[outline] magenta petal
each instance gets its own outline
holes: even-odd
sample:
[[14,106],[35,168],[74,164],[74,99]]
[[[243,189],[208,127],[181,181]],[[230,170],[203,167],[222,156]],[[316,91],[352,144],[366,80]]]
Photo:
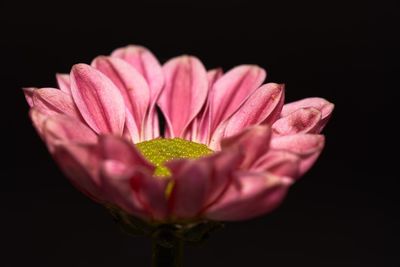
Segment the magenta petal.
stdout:
[[232,137],[226,138],[221,141],[222,151],[227,148],[234,146],[238,146],[243,154],[244,156],[240,166],[243,168],[248,168],[252,166],[258,158],[267,152],[269,148],[270,143],[271,131],[269,126],[263,126],[253,126],[246,129],[240,133]]
[[99,178],[99,159],[96,151],[96,147],[92,145],[83,145],[65,144],[63,145],[56,146],[53,152],[53,156],[60,166],[63,171],[74,186],[94,200],[100,202],[104,202],[106,198],[101,189],[101,184]]
[[242,65],[231,70],[218,79],[211,90],[209,98],[210,104],[211,128],[212,131],[222,122],[235,112],[247,97],[256,89],[260,86],[266,77],[266,71],[259,67],[252,65]]
[[271,211],[279,205],[286,194],[287,189],[291,181],[284,177],[280,177],[267,173],[242,173],[237,178],[236,183],[229,187],[222,198],[206,212],[206,217],[213,220],[226,221],[232,221],[249,219]]
[[314,163],[320,154],[324,146],[325,137],[321,135],[309,134],[295,134],[297,135],[292,135],[277,137],[272,139],[271,144],[271,148],[274,150],[283,151],[287,151],[295,154],[300,157],[299,174],[300,176],[306,172]]
[[46,120],[43,127],[44,135],[47,142],[50,146],[53,146],[62,143],[72,143],[89,144],[93,144],[97,142],[97,135],[93,131],[80,121],[63,115],[53,115]]
[[321,113],[321,119],[316,130],[317,133],[321,132],[324,127],[329,120],[332,114],[335,105],[322,98],[313,97],[315,98],[313,98],[308,98],[300,100],[295,102],[289,103],[284,105],[282,109],[281,117],[285,117],[294,112],[300,109],[305,108],[314,108],[320,111]]
[[273,124],[272,128],[275,135],[288,135],[300,133],[317,133],[319,129],[321,118],[321,112],[314,108],[301,108],[278,120]]
[[150,96],[150,90],[146,81],[138,71],[126,62],[118,58],[99,56],[92,62],[92,66],[99,70],[114,82],[114,84],[118,87],[123,98],[126,106],[133,116],[137,125],[141,133],[146,113],[149,106]]
[[112,133],[118,135],[122,135],[124,127],[125,115],[125,107],[123,98],[120,93],[118,88],[103,74],[99,71],[85,64],[77,64],[72,68],[71,75],[71,92],[74,100],[82,116],[91,128],[98,133]]
[[43,113],[48,115],[63,114],[80,120],[81,117],[76,106],[73,101],[72,96],[60,90],[53,88],[40,88],[42,89],[37,89],[33,91],[32,101],[34,107]]
[[57,73],[56,75],[56,79],[60,90],[66,93],[70,94],[71,92],[70,78],[69,74],[63,74]]
[[205,69],[201,62],[196,58],[191,56],[182,56],[170,60],[165,64],[163,68],[166,80],[165,86],[159,99],[158,104],[167,120],[172,128],[167,129],[167,134],[171,137],[182,137],[186,128],[199,112],[205,102],[208,91],[208,87],[207,74]]

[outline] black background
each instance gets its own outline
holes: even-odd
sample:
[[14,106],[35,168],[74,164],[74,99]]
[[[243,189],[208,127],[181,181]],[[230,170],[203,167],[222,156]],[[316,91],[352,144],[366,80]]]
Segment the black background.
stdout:
[[334,115],[325,132],[327,139],[326,149],[314,168],[292,188],[283,205],[273,213],[254,220],[228,224],[225,229],[214,234],[204,246],[186,248],[185,266],[353,266],[398,266],[398,212],[395,168],[398,161],[396,118],[398,87],[396,65],[399,30],[395,22],[400,10],[394,1],[267,1],[262,4],[250,1],[215,1],[144,3],[132,1],[125,3],[114,1],[92,3],[83,0],[46,3],[35,1],[24,3],[2,1],[0,21],[0,56],[2,157],[1,178],[0,266],[150,266],[150,242],[144,238],[131,238],[121,234],[105,210],[82,195],[70,185],[54,163],[32,127],[27,115],[28,108],[20,88],[30,86],[55,86],[54,72],[68,72],[72,65],[79,62],[89,63],[96,55],[110,53],[113,49],[132,43],[148,46],[162,61],[180,54],[193,54],[201,58],[208,68],[221,66],[226,70],[241,63],[254,63],[268,69],[268,80],[286,84],[287,101],[313,96],[323,97],[336,104]]

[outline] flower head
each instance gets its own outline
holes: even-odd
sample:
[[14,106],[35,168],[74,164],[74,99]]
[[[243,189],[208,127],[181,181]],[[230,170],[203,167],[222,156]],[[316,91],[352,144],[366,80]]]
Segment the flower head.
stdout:
[[[150,222],[191,222],[202,219],[227,221],[248,219],[271,211],[282,201],[290,185],[306,172],[314,163],[324,146],[324,137],[319,134],[329,119],[334,105],[321,98],[309,98],[284,105],[284,84],[264,83],[266,72],[256,65],[242,65],[223,73],[221,69],[207,71],[199,59],[185,55],[171,59],[162,66],[150,51],[143,47],[132,45],[115,50],[110,56],[101,56],[94,59],[91,65],[79,64],[73,66],[70,74],[57,74],[58,88],[24,88],[25,96],[31,108],[30,115],[35,127],[51,153],[72,183],[80,190],[96,201],[104,205],[116,207],[126,213]],[[159,124],[161,112],[165,122],[162,129]]]

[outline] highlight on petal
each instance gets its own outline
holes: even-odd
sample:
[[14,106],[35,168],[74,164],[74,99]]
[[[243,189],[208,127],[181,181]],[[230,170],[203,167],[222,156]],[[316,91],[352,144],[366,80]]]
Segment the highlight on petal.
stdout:
[[125,104],[127,108],[133,116],[139,130],[140,136],[142,135],[142,129],[146,113],[149,106],[150,96],[150,90],[146,81],[138,71],[126,62],[118,58],[99,56],[93,60],[92,65],[94,67],[107,76],[116,85],[124,99]]
[[317,133],[321,132],[330,118],[334,108],[334,104],[333,104],[322,98],[314,97],[312,98],[307,98],[297,101],[290,103],[284,105],[282,109],[281,117],[285,117],[298,110],[304,108],[314,108],[320,111],[321,113],[321,119],[317,128],[316,129]]
[[25,87],[27,88],[22,88],[23,90],[24,95],[27,102],[30,107],[33,107],[33,96],[34,90],[38,89],[37,88],[31,87]]
[[221,68],[217,68],[215,69],[209,70],[207,73],[208,82],[209,84],[209,88],[212,88],[216,81],[223,76],[223,70]]
[[290,179],[273,175],[269,173],[251,172],[245,172],[238,174],[235,184],[232,184],[221,199],[214,205],[207,210],[206,217],[213,220],[226,221],[232,221],[249,219],[271,211],[279,205],[285,196],[288,188],[291,183]]
[[302,133],[318,133],[320,125],[321,119],[321,112],[314,108],[301,108],[278,120],[273,124],[272,128],[275,135],[288,135]]
[[271,142],[271,148],[274,150],[278,150],[291,152],[300,157],[301,161],[299,167],[299,175],[303,174],[310,169],[320,154],[324,146],[324,136],[320,135],[310,134],[297,134],[295,135],[290,135],[273,138]]
[[80,120],[80,115],[74,102],[73,101],[72,97],[68,94],[60,90],[53,88],[40,88],[42,89],[37,89],[33,91],[32,98],[33,106],[40,111],[48,115],[64,114],[73,118]]
[[210,101],[211,131],[214,131],[218,125],[225,120],[235,112],[249,95],[262,84],[266,77],[266,73],[264,69],[254,65],[244,65],[233,68],[217,80],[210,92],[209,101]]
[[124,127],[125,117],[125,107],[123,98],[120,93],[118,88],[112,83],[112,81],[99,71],[85,64],[76,64],[71,71],[71,90],[72,96],[82,116],[89,126],[97,133],[112,133],[118,135],[122,135]]
[[57,73],[56,75],[56,79],[60,90],[66,93],[70,94],[71,92],[70,78],[69,74],[65,74]]
[[199,112],[205,102],[208,92],[208,87],[207,74],[205,69],[201,62],[197,58],[190,56],[182,56],[169,60],[163,67],[166,80],[165,86],[159,99],[158,104],[170,126],[167,130],[167,135],[170,137],[183,137],[185,131],[189,124]]

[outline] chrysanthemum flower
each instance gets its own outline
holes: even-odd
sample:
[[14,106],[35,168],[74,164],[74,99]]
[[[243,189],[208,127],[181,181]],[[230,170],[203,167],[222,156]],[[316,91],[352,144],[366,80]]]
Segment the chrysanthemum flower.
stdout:
[[[223,221],[244,220],[269,212],[281,202],[290,186],[311,167],[323,149],[325,139],[320,133],[331,115],[334,105],[321,98],[309,98],[284,105],[284,84],[264,83],[266,72],[256,65],[241,65],[224,73],[221,69],[207,71],[199,59],[186,55],[174,58],[161,65],[150,51],[141,46],[129,46],[115,50],[110,56],[96,57],[91,65],[79,64],[73,66],[70,74],[57,74],[59,88],[25,88],[24,92],[31,108],[30,115],[37,130],[53,156],[74,186],[101,204],[113,207],[150,223],[184,223],[202,220]],[[165,129],[161,129],[159,116],[162,112],[163,118]]]

